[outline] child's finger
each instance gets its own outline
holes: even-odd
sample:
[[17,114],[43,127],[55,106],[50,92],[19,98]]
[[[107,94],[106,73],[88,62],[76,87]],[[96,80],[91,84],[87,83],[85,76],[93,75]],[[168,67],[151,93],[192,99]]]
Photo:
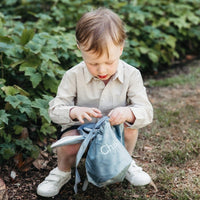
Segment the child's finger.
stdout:
[[89,121],[93,120],[92,119],[90,116],[90,114],[86,113],[85,112],[83,117]]
[[84,122],[83,118],[80,116],[77,117],[77,118],[79,122],[83,124]]
[[111,116],[113,112],[113,110],[111,110],[108,115],[108,117],[112,117]]
[[95,109],[91,109],[93,110],[89,113],[89,116],[97,118],[102,117],[102,114],[100,110],[93,108]]
[[103,114],[99,113],[93,112],[92,115],[92,117],[98,118],[103,116],[101,115]]
[[93,108],[91,109],[97,113],[101,114],[101,110],[100,110],[96,108]]

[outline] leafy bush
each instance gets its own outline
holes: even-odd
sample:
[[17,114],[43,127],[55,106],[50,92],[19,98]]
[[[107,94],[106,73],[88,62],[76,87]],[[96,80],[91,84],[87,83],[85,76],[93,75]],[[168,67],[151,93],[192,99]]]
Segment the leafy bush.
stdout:
[[200,40],[200,30],[199,26],[200,20],[200,1],[181,0],[177,1],[169,0],[171,1],[154,0],[150,1],[142,0],[138,1],[138,5],[133,6],[132,2],[123,7],[120,11],[124,17],[123,18],[127,24],[129,44],[127,51],[128,52],[126,57],[129,62],[134,64],[147,70],[148,68],[158,70],[160,66],[169,66],[174,60],[181,59],[188,53],[197,54],[199,47],[198,41]]
[[[175,1],[171,0],[167,1],[157,0],[147,1],[149,0],[131,0],[127,1],[113,0],[104,1],[84,0],[49,0],[45,1],[35,0],[2,0],[0,7],[0,63],[1,69],[0,85],[1,89],[0,94],[1,98],[0,115],[0,152],[1,160],[8,159],[15,155],[17,151],[22,151],[24,156],[37,157],[39,150],[37,146],[37,142],[49,137],[55,137],[56,128],[51,124],[47,111],[48,103],[55,94],[60,80],[64,72],[81,60],[80,52],[77,49],[74,33],[76,23],[82,14],[96,7],[103,6],[110,8],[117,12],[125,23],[128,37],[126,43],[126,47],[123,55],[123,59],[142,70],[151,72],[159,70],[161,65],[167,67],[175,60],[184,58],[186,54],[190,53],[195,54],[199,51],[200,45],[200,1],[182,0]],[[28,129],[28,136],[24,137],[22,133],[25,127]]]

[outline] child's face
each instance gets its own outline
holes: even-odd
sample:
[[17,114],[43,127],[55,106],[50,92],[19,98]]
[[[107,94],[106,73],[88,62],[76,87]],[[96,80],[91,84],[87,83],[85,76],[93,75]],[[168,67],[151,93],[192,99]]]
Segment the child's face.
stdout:
[[95,77],[103,81],[107,81],[115,74],[117,70],[120,57],[123,51],[123,45],[121,46],[115,46],[111,41],[108,46],[108,50],[109,54],[107,54],[107,52],[103,52],[103,54],[99,57],[91,51],[84,51],[84,48],[80,48],[84,62],[85,62],[90,73]]

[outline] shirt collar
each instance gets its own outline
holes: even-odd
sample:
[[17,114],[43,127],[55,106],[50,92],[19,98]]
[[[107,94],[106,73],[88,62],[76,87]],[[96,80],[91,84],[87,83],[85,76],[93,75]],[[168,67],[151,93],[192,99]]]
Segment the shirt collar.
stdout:
[[88,70],[88,69],[84,61],[83,62],[84,66],[83,71],[84,69],[84,75],[86,83],[88,83],[94,78]]
[[122,84],[124,80],[123,68],[123,64],[121,60],[119,60],[118,68],[117,71],[112,78],[112,80],[116,80],[117,78]]
[[[117,78],[122,84],[124,80],[123,71],[123,64],[121,60],[119,60],[118,68],[117,71],[112,78],[112,80],[116,80]],[[84,66],[85,64],[84,69],[84,75],[86,82],[87,83],[88,83],[93,79],[100,80],[92,76],[90,72],[88,70],[86,65],[84,61],[83,62]]]

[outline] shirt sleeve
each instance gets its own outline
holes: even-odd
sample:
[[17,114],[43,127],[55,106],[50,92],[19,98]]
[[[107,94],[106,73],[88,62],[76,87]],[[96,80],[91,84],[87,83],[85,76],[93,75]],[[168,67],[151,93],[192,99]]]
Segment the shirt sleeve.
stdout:
[[130,82],[127,96],[128,100],[128,105],[135,116],[136,118],[135,122],[133,124],[127,123],[128,127],[134,129],[138,129],[144,127],[152,122],[153,118],[153,108],[147,96],[146,89],[143,84],[143,80],[141,74],[139,70],[137,70],[131,75]]
[[68,124],[68,125],[72,124],[72,125],[76,123],[71,119],[69,115],[70,109],[74,107],[75,106],[76,90],[76,79],[75,74],[71,73],[69,72],[71,71],[67,71],[64,75],[58,87],[57,93],[56,97],[49,102],[49,115],[52,121],[56,123],[61,125],[65,125]]

